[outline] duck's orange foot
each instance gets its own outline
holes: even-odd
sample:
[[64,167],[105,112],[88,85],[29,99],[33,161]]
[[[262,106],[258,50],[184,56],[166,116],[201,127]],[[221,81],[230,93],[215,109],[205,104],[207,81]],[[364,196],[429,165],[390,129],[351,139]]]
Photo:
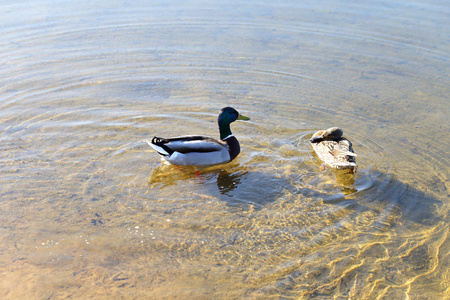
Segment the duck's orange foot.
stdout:
[[326,167],[324,166],[326,165],[321,165],[320,167],[320,171],[324,171]]
[[200,172],[197,170],[196,169],[195,174],[196,178],[200,179],[201,181],[205,181],[205,178],[201,176]]

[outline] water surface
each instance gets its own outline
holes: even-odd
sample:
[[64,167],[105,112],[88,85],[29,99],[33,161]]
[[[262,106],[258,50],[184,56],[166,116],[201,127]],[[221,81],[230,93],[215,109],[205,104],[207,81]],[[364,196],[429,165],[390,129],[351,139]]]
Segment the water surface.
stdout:
[[[52,2],[41,0],[1,5],[0,51],[0,212],[0,292],[3,298],[125,298],[162,298],[231,299],[236,298],[441,299],[450,297],[449,137],[448,79],[449,61],[449,5],[438,1],[314,2],[190,2]],[[204,169],[197,178],[193,169],[165,166],[144,141],[154,136],[201,134],[218,137],[216,116],[223,106],[233,106],[252,120],[234,123],[231,128],[243,147],[240,156],[230,164]],[[353,143],[359,167],[355,177],[328,169],[322,170],[308,142],[314,131],[338,125]]]

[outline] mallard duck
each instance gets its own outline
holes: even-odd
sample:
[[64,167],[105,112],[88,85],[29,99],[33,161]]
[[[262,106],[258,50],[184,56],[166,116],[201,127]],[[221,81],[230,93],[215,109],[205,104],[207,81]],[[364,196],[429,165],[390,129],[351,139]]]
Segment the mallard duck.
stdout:
[[355,158],[357,155],[353,152],[352,144],[349,140],[343,137],[343,130],[337,127],[333,127],[326,130],[317,131],[310,140],[311,145],[319,158],[325,164],[332,168],[339,169],[349,169],[355,174],[357,166]]
[[226,107],[219,112],[218,121],[220,136],[220,140],[215,139],[203,136],[185,136],[170,138],[153,137],[150,143],[148,140],[147,143],[161,155],[165,160],[171,164],[181,166],[208,166],[228,163],[238,156],[240,152],[240,146],[238,141],[231,132],[230,124],[237,120],[249,120],[249,118],[239,114],[234,108]]

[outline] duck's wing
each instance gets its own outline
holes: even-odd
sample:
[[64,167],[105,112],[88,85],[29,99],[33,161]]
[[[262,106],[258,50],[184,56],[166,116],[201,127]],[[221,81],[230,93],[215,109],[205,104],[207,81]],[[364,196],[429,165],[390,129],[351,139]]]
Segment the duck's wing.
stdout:
[[336,147],[335,146],[334,150],[330,151],[330,155],[331,154],[336,157],[340,157],[351,156],[356,157],[357,155],[353,152],[352,152],[347,149],[340,149]]
[[356,155],[353,151],[352,146],[350,141],[346,139],[343,139],[338,142],[336,141],[323,141],[319,143],[313,143],[311,144],[317,155],[323,162],[331,167],[341,169],[356,167],[356,162],[355,157]]
[[349,140],[345,138],[341,138],[335,145],[334,147],[334,151],[336,154],[337,155],[335,156],[346,157],[346,159],[353,159],[357,156],[354,152],[353,147],[352,149],[352,144]]
[[150,144],[152,147],[157,146],[171,149],[174,152],[184,153],[196,152],[205,153],[210,152],[221,151],[225,147],[227,147],[226,144],[212,138],[201,136],[180,136],[182,137],[168,138],[159,138],[155,137]]
[[181,137],[163,139],[165,138],[154,137],[151,142],[147,141],[157,152],[163,156],[166,161],[176,165],[214,165],[224,163],[231,160],[228,146],[224,143],[208,137],[200,136],[183,136]]

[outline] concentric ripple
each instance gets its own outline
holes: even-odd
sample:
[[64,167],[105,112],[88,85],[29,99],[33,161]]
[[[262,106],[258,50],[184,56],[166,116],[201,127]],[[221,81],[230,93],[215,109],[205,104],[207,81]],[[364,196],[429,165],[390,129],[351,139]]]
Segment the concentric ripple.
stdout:
[[[320,2],[192,2],[150,3],[146,2],[66,1],[55,3],[43,0],[31,2],[17,2],[3,5],[0,44],[0,223],[0,295],[4,298],[207,298],[224,299],[263,298],[440,299],[449,297],[449,217],[448,98],[448,7],[441,3],[399,2],[380,3]],[[217,114],[223,106],[232,106],[252,119],[247,122],[234,122],[231,129],[241,144],[241,153],[233,163],[199,170],[162,165],[159,156],[144,141],[154,136],[197,134],[218,137]],[[354,175],[322,168],[308,141],[316,130],[339,125],[357,153],[358,172]]]

